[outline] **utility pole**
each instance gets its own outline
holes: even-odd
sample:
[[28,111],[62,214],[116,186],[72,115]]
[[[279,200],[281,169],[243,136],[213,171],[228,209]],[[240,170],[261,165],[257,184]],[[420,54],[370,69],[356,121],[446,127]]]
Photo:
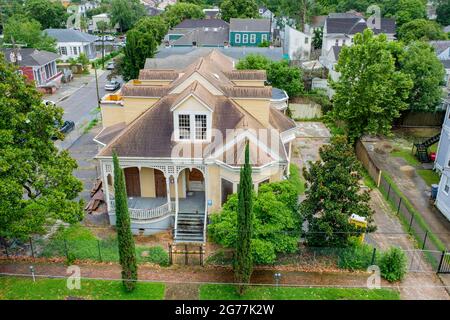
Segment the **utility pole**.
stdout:
[[95,72],[96,89],[97,99],[97,107],[100,108],[100,100],[99,91],[98,82],[97,71],[97,67],[96,63],[93,63],[94,68]]

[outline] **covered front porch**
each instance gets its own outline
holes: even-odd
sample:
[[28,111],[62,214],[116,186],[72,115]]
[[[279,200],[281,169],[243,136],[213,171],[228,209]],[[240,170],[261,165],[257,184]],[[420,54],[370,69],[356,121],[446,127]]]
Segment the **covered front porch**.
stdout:
[[[205,234],[204,223],[207,212],[205,188],[206,180],[204,176],[204,167],[165,167],[161,166],[149,167],[126,166],[124,171],[129,210],[132,230],[135,234],[152,234],[161,231],[161,221],[165,221],[162,227],[166,230],[173,227],[175,240],[183,240],[182,234],[187,230],[189,234],[187,241],[203,242]],[[111,224],[115,224],[115,205],[114,186],[112,174],[104,172],[104,181],[107,186],[106,194]],[[191,220],[186,225],[186,216]],[[190,235],[195,228],[195,236]],[[139,230],[135,233],[133,229]]]

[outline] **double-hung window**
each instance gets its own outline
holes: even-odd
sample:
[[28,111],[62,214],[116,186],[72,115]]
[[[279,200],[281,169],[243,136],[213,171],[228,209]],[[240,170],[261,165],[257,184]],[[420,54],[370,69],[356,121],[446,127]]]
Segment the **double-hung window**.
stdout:
[[450,189],[450,178],[446,177],[445,176],[444,191],[448,196]]
[[239,34],[235,34],[235,43],[240,43],[241,39],[241,35]]
[[190,129],[190,115],[182,114],[180,114],[179,117],[179,139],[182,140],[186,140],[190,139],[191,132]]
[[58,48],[60,49],[60,54],[63,55],[67,55],[67,49],[64,45],[63,47]]
[[250,43],[254,44],[255,42],[256,44],[256,34],[251,34],[250,37]]
[[248,34],[243,34],[242,43],[248,43]]
[[261,37],[261,39],[263,42],[268,40],[268,35],[266,34],[262,34]]
[[198,140],[206,140],[207,136],[207,116],[205,115],[195,115],[195,139]]

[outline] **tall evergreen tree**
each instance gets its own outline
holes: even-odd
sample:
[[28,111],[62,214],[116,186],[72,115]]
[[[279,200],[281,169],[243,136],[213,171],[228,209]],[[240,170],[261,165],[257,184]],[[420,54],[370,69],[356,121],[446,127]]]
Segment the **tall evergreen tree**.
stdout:
[[124,286],[127,291],[132,291],[135,289],[137,277],[137,267],[135,251],[135,246],[130,227],[130,220],[128,208],[124,174],[122,169],[120,167],[116,152],[113,153],[114,177],[115,203],[116,223],[119,251],[119,258],[122,269],[122,278]]
[[240,172],[240,181],[238,193],[238,206],[237,225],[238,229],[236,245],[236,258],[234,270],[236,283],[239,283],[239,294],[243,294],[245,287],[244,283],[249,283],[253,267],[253,263],[251,251],[251,246],[253,215],[253,207],[252,194],[253,190],[252,173],[252,169],[249,160],[249,144],[247,141],[245,152],[245,163]]

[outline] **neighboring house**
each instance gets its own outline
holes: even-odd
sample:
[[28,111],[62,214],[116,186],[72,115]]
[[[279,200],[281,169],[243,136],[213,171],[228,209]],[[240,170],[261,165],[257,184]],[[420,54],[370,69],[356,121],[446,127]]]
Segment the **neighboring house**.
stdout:
[[447,86],[448,87],[450,87],[450,41],[446,41],[445,40],[441,41],[431,41],[429,42],[431,46],[435,49],[436,54],[438,58],[442,63],[444,67],[446,73],[445,75],[445,79],[444,79]]
[[220,9],[216,7],[214,8],[203,9],[203,11],[205,15],[206,19],[218,19],[220,16]]
[[257,46],[265,41],[271,41],[271,23],[270,19],[244,19],[230,18],[230,33],[229,37],[231,46],[244,46],[248,47],[253,46]]
[[435,163],[435,169],[441,173],[441,177],[438,189],[438,192],[435,203],[438,209],[450,220],[450,100],[447,100],[445,104],[447,109],[443,126],[438,147],[437,155]]
[[65,61],[71,58],[78,58],[81,53],[84,53],[90,59],[96,58],[95,41],[97,37],[77,30],[67,29],[47,29],[43,31],[45,32],[51,37],[55,38],[57,43],[57,48],[61,56],[61,59]]
[[108,13],[103,13],[101,14],[100,14],[92,16],[92,31],[95,32],[99,32],[97,25],[98,22],[103,21],[101,22],[106,22],[108,26],[108,29],[105,31],[107,32],[111,32],[109,33],[116,32],[119,28],[119,24],[115,24],[117,25],[113,28],[111,28],[111,21]]
[[52,52],[42,51],[32,48],[22,48],[17,51],[17,57],[13,49],[1,49],[7,61],[18,65],[21,73],[26,76],[27,79],[34,82],[39,91],[52,93],[60,86],[63,73],[57,70],[56,60],[60,58],[59,55]]
[[70,5],[67,9],[67,12],[73,14],[79,14],[85,16],[87,11],[94,9],[100,6],[100,1],[83,1],[79,4]]
[[426,10],[427,18],[431,20],[435,20],[437,18],[436,9],[436,4],[432,1],[428,1],[426,5]]
[[[185,47],[161,47],[155,57],[156,58],[146,58],[145,69],[181,69],[185,68],[199,57],[202,57],[210,53],[213,49],[211,48]],[[283,52],[282,48],[258,47],[227,47],[223,48],[218,48],[214,49],[229,57],[236,61],[244,58],[250,54],[260,54],[273,61],[279,61],[283,59]]]
[[165,37],[166,45],[176,47],[221,47],[228,46],[229,42],[229,24],[221,19],[185,19],[179,24],[172,28]]
[[449,33],[450,33],[450,25],[447,26],[443,28],[444,32]]
[[309,30],[305,32],[299,31],[293,28],[286,24],[284,34],[284,42],[283,46],[284,52],[290,60],[310,60],[311,49],[312,35]]
[[346,45],[351,46],[353,42],[353,39],[356,33],[360,33],[369,27],[373,30],[375,34],[379,34],[384,33],[390,41],[395,39],[396,28],[395,19],[381,18],[379,29],[372,26],[368,26],[367,21],[362,17],[352,13],[333,13],[329,14],[324,24],[323,34],[322,51],[321,56],[325,57],[334,46],[342,46]]
[[110,224],[115,224],[115,212],[112,152],[116,151],[121,166],[124,170],[132,230],[134,234],[151,234],[172,229],[176,242],[206,242],[207,215],[220,209],[230,195],[237,191],[241,166],[244,162],[245,142],[249,142],[253,181],[255,191],[262,183],[280,181],[288,177],[292,143],[295,138],[296,124],[271,104],[273,96],[271,87],[265,86],[266,72],[261,70],[234,70],[234,61],[216,50],[211,50],[207,55],[200,57],[184,69],[142,69],[138,79],[129,81],[118,92],[102,97],[101,108],[103,130],[94,139],[102,147],[96,157],[100,165]]

